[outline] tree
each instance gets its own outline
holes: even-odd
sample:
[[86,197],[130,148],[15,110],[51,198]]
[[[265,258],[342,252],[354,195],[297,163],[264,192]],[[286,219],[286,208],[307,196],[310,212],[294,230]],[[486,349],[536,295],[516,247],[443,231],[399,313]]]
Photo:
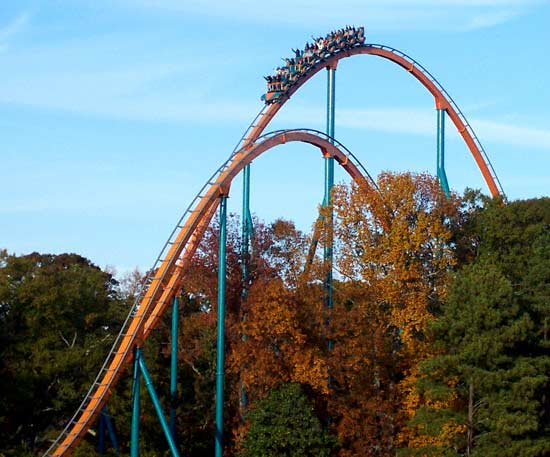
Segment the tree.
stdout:
[[0,438],[6,450],[13,449],[23,453],[22,448],[34,449],[47,446],[46,437],[52,438],[72,415],[113,340],[120,325],[121,304],[116,295],[116,283],[110,275],[102,271],[88,260],[75,254],[48,255],[35,253],[19,257],[2,250],[0,257]]
[[[450,418],[461,426],[436,445],[416,452],[435,455],[499,456],[545,456],[550,454],[550,420],[548,396],[550,385],[550,362],[547,327],[550,314],[548,287],[550,276],[550,240],[548,228],[550,224],[550,198],[503,204],[491,202],[474,216],[474,240],[477,256],[471,265],[465,265],[457,272],[438,320],[432,324],[432,334],[439,353],[422,364],[419,389],[429,401],[412,424],[432,436],[446,434],[441,424]],[[447,400],[445,407],[439,407],[442,400]]]
[[335,442],[323,429],[321,423],[314,413],[313,407],[299,384],[295,383],[280,384],[282,385],[273,390],[250,411],[248,417],[250,425],[243,443],[242,457],[275,457],[279,456],[298,457],[326,457],[330,455]]
[[[244,430],[243,412],[240,406],[240,396],[243,386],[246,391],[248,406],[252,407],[279,383],[292,381],[307,384],[320,395],[326,393],[328,376],[323,357],[324,350],[319,334],[312,334],[311,317],[315,315],[298,290],[307,244],[306,238],[290,221],[278,220],[268,225],[256,220],[251,252],[249,281],[243,285],[240,258],[240,224],[235,216],[230,216],[228,223],[226,317],[226,364],[224,418],[226,434],[226,453],[231,454],[233,448],[238,447]],[[186,373],[186,390],[182,392],[182,419],[186,418],[186,431],[182,431],[187,450],[196,448],[199,441],[190,430],[203,430],[208,437],[208,445],[212,444],[213,424],[213,396],[215,361],[217,272],[218,224],[216,219],[206,233],[184,277],[184,310],[181,327],[183,333],[180,357]],[[197,448],[197,455],[203,455]]]
[[431,346],[426,334],[427,327],[445,294],[446,279],[455,262],[453,242],[454,230],[459,218],[460,201],[456,196],[446,199],[435,178],[426,174],[400,174],[382,173],[378,178],[378,190],[366,191],[356,186],[349,188],[342,186],[336,188],[334,198],[336,251],[338,272],[344,279],[341,304],[336,303],[332,314],[331,327],[335,348],[331,356],[330,368],[338,394],[331,402],[330,409],[336,412],[335,427],[340,439],[346,444],[339,455],[367,455],[385,456],[394,455],[397,442],[408,443],[419,438],[412,429],[407,428],[406,421],[415,414],[421,403],[415,387],[418,363],[430,355]]

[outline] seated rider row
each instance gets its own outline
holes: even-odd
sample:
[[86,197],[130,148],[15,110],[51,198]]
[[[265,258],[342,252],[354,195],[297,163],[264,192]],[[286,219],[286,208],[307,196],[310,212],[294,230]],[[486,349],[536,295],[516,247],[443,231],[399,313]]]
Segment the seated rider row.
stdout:
[[292,58],[285,58],[286,66],[277,68],[274,75],[264,77],[267,82],[267,92],[283,92],[314,64],[332,54],[341,50],[349,49],[354,46],[363,44],[365,40],[364,31],[364,27],[355,28],[347,25],[347,27],[330,33],[325,37],[315,38],[312,44],[306,43],[304,50],[293,49],[295,56]]

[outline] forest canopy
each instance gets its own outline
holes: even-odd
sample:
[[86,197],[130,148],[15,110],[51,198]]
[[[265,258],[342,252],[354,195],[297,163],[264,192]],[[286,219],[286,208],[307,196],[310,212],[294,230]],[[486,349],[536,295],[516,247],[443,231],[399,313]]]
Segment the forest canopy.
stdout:
[[[228,226],[226,318],[225,455],[247,457],[252,455],[413,456],[507,456],[541,457],[550,455],[550,198],[505,202],[471,191],[445,198],[436,179],[426,174],[384,173],[378,177],[378,191],[339,184],[333,192],[333,230],[327,209],[319,229],[305,235],[291,221],[280,219],[268,224],[255,219],[247,281],[243,281],[239,217],[231,215]],[[135,298],[142,276],[138,272],[119,279],[77,254],[12,254],[0,250],[0,456],[36,455],[45,450],[72,415],[97,372]],[[197,456],[213,454],[218,232],[218,220],[213,220],[184,275],[179,307],[179,382],[177,399],[169,397],[170,315],[166,315],[143,347],[144,357],[165,410],[172,404],[176,409],[176,441],[182,455]],[[131,376],[129,367],[107,403],[122,455],[129,453]],[[148,397],[142,397],[140,454],[163,455],[168,449]],[[334,239],[333,309],[324,307],[326,265],[321,254],[309,256],[311,243],[323,244],[326,239]],[[98,426],[94,425],[74,455],[96,454]]]

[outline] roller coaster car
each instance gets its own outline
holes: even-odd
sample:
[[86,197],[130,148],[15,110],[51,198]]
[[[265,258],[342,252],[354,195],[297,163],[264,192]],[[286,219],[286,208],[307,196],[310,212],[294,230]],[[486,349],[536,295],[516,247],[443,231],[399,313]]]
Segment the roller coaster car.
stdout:
[[267,104],[271,104],[277,102],[280,98],[282,96],[283,92],[279,91],[273,91],[265,93],[261,96],[261,100]]
[[364,35],[359,34],[356,36],[351,37],[349,41],[348,40],[349,46],[353,47],[354,46],[363,44],[365,42],[365,38]]
[[328,51],[331,55],[339,49],[339,42],[336,40],[332,40],[328,45]]

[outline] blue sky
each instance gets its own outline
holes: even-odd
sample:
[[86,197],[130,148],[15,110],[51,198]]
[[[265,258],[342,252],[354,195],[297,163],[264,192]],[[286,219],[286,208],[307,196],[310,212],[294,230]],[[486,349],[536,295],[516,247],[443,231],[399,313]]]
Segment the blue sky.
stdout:
[[[306,40],[347,24],[365,25],[368,42],[390,45],[411,55],[436,76],[462,109],[484,145],[510,199],[549,195],[550,186],[550,95],[548,90],[550,2],[533,0],[345,0],[339,2],[280,0],[275,3],[253,1],[119,0],[1,0],[0,5],[0,169],[3,177],[0,198],[0,246],[18,254],[33,252],[79,252],[100,266],[113,265],[120,271],[151,265],[179,216],[208,177],[228,155],[260,107],[265,74],[269,74],[294,47],[303,47]],[[382,170],[435,171],[435,111],[432,97],[408,74],[395,65],[371,56],[360,56],[340,62],[336,78],[336,137],[358,156],[373,176]],[[294,220],[306,231],[314,220],[323,187],[323,164],[316,149],[293,144],[274,149],[253,164],[252,208],[260,217],[268,221],[281,216]],[[326,76],[321,72],[287,103],[269,129],[303,127],[325,129]],[[470,154],[447,122],[447,171],[451,187],[461,191],[467,186],[486,189]],[[240,211],[240,182],[238,178],[232,189],[230,211]],[[347,180],[339,171],[337,181]]]

